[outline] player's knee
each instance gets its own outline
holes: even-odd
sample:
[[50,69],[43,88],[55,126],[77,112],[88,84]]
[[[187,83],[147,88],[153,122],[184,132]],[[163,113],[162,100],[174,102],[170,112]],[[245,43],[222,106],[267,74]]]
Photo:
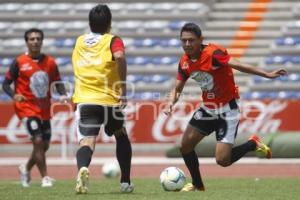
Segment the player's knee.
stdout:
[[188,154],[189,153],[193,151],[193,148],[191,146],[187,145],[181,144],[180,151],[182,155]]
[[125,127],[121,127],[123,128],[113,131],[113,135],[117,138],[124,135],[127,135],[127,131],[126,131]]
[[48,142],[44,142],[44,152],[48,152],[46,151],[48,150],[50,145],[49,144]]
[[180,146],[180,150],[182,154],[187,154],[193,151],[195,147],[193,143],[189,140],[182,140]]
[[227,167],[231,165],[231,163],[229,159],[225,158],[216,158],[216,163],[221,166],[223,167]]
[[88,146],[93,152],[95,148],[96,139],[93,135],[93,137],[85,137],[81,139],[79,143],[81,147],[84,146]]
[[32,139],[33,144],[35,145],[42,146],[44,142],[43,143],[43,138],[40,136],[34,136]]

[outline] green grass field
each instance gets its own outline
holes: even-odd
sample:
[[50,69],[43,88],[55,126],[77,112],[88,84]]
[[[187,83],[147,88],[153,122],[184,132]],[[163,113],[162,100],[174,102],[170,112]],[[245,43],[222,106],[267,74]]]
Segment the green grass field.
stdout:
[[300,199],[300,178],[288,179],[278,179],[272,178],[256,180],[253,178],[222,178],[218,179],[205,179],[207,192],[164,192],[160,185],[158,179],[134,179],[135,191],[130,194],[121,194],[119,191],[119,185],[118,180],[114,179],[91,180],[90,182],[89,193],[85,195],[76,195],[74,191],[74,180],[58,181],[56,182],[54,187],[50,188],[40,188],[40,182],[33,182],[30,188],[22,188],[17,181],[0,181],[0,199],[3,200],[70,200],[84,199],[82,200],[117,199],[124,200],[131,199],[144,200],[142,199],[157,200],[172,200],[176,199],[185,200],[190,200],[194,199],[203,200],[245,200],[250,199],[279,200],[285,200],[283,199],[293,200]]

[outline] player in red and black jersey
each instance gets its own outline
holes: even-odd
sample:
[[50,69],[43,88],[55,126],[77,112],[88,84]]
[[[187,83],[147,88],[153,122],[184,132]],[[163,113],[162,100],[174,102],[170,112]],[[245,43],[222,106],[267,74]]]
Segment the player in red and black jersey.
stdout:
[[239,71],[272,79],[286,74],[287,72],[283,69],[268,72],[250,65],[242,63],[230,56],[225,48],[214,44],[202,44],[203,39],[200,27],[193,23],[187,23],[182,27],[180,37],[184,53],[180,59],[175,87],[172,91],[170,99],[165,111],[167,115],[171,114],[174,105],[178,100],[181,93],[188,78],[194,79],[199,85],[202,91],[202,105],[199,109],[195,111],[183,135],[180,148],[183,158],[192,178],[192,183],[188,183],[181,191],[204,191],[205,189],[200,173],[198,158],[194,150],[195,146],[206,136],[216,131],[216,136],[217,142],[215,155],[217,164],[225,167],[229,166],[244,156],[247,152],[255,150],[264,153],[266,158],[271,158],[271,151],[269,147],[262,143],[257,135],[252,135],[247,142],[233,148],[239,121],[239,108],[238,104],[239,94],[238,88],[235,83],[232,68]]
[[[24,36],[28,51],[25,53],[18,56],[11,65],[7,71],[3,85],[3,89],[14,101],[15,111],[20,120],[22,120],[30,135],[33,146],[32,153],[26,165],[21,165],[19,169],[21,177],[21,182],[22,186],[27,187],[29,186],[30,176],[30,172],[33,166],[36,164],[42,177],[42,187],[48,187],[52,186],[52,180],[48,175],[47,171],[45,154],[49,147],[51,135],[50,114],[50,108],[51,104],[50,97],[50,92],[51,84],[56,81],[60,81],[60,75],[57,66],[53,57],[41,53],[41,50],[43,38],[43,33],[41,30],[33,28],[26,31]],[[57,90],[61,95],[61,101],[66,100],[65,91],[63,85],[60,83],[56,85]],[[14,90],[9,86],[14,82]]]

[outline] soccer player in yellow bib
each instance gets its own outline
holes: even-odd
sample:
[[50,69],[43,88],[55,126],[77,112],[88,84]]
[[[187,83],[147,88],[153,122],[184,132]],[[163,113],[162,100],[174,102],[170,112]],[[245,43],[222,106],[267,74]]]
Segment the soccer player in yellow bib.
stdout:
[[77,137],[80,145],[76,155],[77,161],[78,173],[75,191],[79,194],[87,193],[88,189],[89,172],[88,168],[91,161],[93,152],[95,148],[96,138],[99,132],[101,125],[104,125],[105,133],[109,136],[115,135],[116,141],[116,156],[120,166],[121,172],[120,188],[121,192],[128,193],[132,192],[134,187],[130,180],[130,173],[132,152],[131,145],[124,124],[124,116],[121,109],[127,104],[126,95],[126,82],[127,67],[125,53],[125,49],[122,39],[110,33],[112,17],[111,12],[108,6],[99,4],[91,9],[89,15],[89,24],[91,32],[78,37],[72,55],[72,61],[75,78],[75,89],[73,97],[73,101],[76,105]]

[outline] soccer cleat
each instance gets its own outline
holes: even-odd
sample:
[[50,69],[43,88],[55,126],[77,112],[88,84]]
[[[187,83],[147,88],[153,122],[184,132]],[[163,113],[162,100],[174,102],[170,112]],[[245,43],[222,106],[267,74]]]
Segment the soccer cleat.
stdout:
[[134,187],[133,183],[129,183],[131,184],[124,182],[122,184],[121,182],[120,191],[123,193],[129,193],[133,192],[134,188]]
[[24,187],[29,187],[30,185],[29,186],[30,178],[30,174],[27,170],[25,165],[23,164],[21,164],[18,169],[19,170],[20,178],[21,185]]
[[200,188],[198,188],[191,183],[187,183],[180,191],[182,192],[186,192],[199,191],[205,191],[205,190],[204,186]]
[[87,167],[81,167],[78,173],[76,185],[75,190],[77,194],[86,194],[88,190],[89,178],[89,171]]
[[272,157],[272,152],[270,148],[265,144],[262,142],[261,141],[259,137],[255,134],[254,134],[248,139],[254,141],[256,144],[256,148],[255,150],[258,155],[261,155],[267,158],[267,159],[271,159]]
[[53,186],[53,182],[56,181],[54,179],[48,176],[46,176],[42,178],[42,181],[41,186],[44,187],[52,187]]

